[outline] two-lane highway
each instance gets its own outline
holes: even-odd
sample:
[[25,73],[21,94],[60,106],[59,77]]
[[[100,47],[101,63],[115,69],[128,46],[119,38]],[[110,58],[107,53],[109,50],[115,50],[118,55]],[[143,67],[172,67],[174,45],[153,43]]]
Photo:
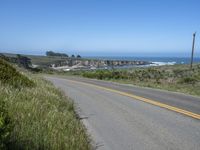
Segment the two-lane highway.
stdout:
[[[198,119],[200,112],[200,99],[196,97],[159,90],[130,86],[108,82],[78,78],[69,78],[65,79],[56,77],[45,77],[49,80],[54,83],[54,85],[63,91],[74,100],[78,112],[96,145],[98,149],[127,150],[131,149],[142,150],[148,149],[157,150],[175,149],[186,150],[200,150],[200,118]],[[168,106],[171,108],[166,108]]]

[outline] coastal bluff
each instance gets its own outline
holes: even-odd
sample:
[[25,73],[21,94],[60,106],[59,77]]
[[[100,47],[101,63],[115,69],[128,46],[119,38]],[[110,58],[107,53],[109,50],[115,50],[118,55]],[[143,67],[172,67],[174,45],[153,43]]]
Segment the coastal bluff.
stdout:
[[[145,61],[139,60],[122,60],[106,59],[102,59],[82,58],[77,58],[58,56],[48,56],[28,55],[15,54],[5,53],[0,53],[2,58],[9,60],[9,62],[16,63],[22,62],[20,63],[22,64],[26,64],[31,67],[36,68],[49,68],[55,70],[62,71],[79,70],[83,70],[102,69],[119,68],[128,67],[139,66],[152,64],[152,62]],[[24,62],[25,60],[26,62],[26,63]]]
[[112,60],[94,59],[85,59],[69,58],[61,62],[52,64],[51,63],[50,67],[57,70],[62,70],[66,71],[73,70],[90,69],[105,69],[115,67],[119,67],[132,66],[147,65],[152,63],[150,62],[144,61],[132,60],[134,61],[124,60]]

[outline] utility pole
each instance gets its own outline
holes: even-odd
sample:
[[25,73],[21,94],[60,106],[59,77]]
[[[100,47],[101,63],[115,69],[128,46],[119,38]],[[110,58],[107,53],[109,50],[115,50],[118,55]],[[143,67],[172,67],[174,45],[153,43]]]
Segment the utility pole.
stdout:
[[196,33],[197,32],[193,33],[193,39],[192,48],[191,61],[190,67],[192,70],[193,61],[194,49],[195,43],[195,39]]

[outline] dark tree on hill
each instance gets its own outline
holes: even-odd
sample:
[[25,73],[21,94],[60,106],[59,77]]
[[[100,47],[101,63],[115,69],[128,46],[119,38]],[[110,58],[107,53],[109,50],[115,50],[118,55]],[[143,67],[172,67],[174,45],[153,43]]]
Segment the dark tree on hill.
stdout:
[[46,54],[46,56],[57,56],[64,57],[68,57],[68,55],[64,53],[58,53],[51,51],[47,51]]
[[23,56],[22,56],[19,54],[17,54],[17,60],[19,65],[27,69],[29,69],[31,64],[31,59],[27,57]]
[[47,51],[46,54],[46,56],[53,56],[54,54],[54,52],[52,51]]
[[77,55],[77,58],[81,58],[81,56],[79,55]]
[[75,55],[72,54],[71,57],[74,58],[75,58]]

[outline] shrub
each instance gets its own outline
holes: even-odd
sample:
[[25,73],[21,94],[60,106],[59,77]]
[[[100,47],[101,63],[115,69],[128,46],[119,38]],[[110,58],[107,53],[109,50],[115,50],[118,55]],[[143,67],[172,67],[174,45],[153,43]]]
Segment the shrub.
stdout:
[[188,84],[195,84],[198,80],[196,78],[192,77],[183,77],[185,78],[181,78],[179,81],[179,83],[182,83],[185,84],[183,83]]
[[0,81],[1,83],[6,84],[12,86],[16,88],[25,87],[30,87],[34,86],[34,82],[32,81],[28,78],[20,73],[11,65],[4,60],[2,59],[0,59]]

